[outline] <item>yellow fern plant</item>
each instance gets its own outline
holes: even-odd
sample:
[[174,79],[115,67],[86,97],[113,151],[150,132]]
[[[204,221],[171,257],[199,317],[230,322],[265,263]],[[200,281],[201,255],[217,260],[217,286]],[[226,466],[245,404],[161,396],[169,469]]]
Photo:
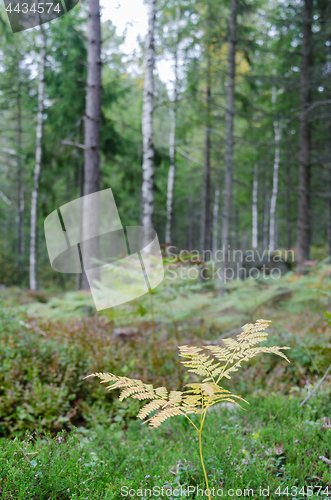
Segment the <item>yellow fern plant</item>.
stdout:
[[[208,478],[204,464],[202,450],[202,432],[208,409],[219,403],[226,402],[231,402],[241,407],[237,400],[246,402],[242,397],[234,394],[220,386],[220,382],[224,377],[231,380],[231,375],[241,367],[241,363],[248,361],[260,353],[271,353],[279,355],[289,362],[289,360],[282,351],[290,347],[272,347],[256,346],[267,339],[267,330],[270,321],[260,319],[254,324],[247,324],[242,327],[242,332],[237,336],[237,340],[229,338],[223,340],[224,347],[218,346],[208,346],[200,347],[183,345],[179,347],[179,356],[183,358],[182,363],[191,372],[202,378],[201,382],[187,384],[184,391],[169,391],[164,387],[155,388],[150,384],[145,384],[141,380],[118,376],[108,373],[94,373],[86,377],[99,377],[102,383],[109,383],[108,390],[120,389],[120,402],[129,397],[147,402],[138,413],[137,417],[148,423],[150,428],[156,428],[171,417],[179,415],[185,416],[198,433],[200,458],[208,493],[209,491]],[[199,415],[198,420],[195,424],[190,416]]]

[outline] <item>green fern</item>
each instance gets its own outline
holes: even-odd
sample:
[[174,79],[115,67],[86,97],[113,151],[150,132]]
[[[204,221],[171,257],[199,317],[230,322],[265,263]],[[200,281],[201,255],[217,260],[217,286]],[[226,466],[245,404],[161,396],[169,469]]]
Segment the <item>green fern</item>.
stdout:
[[[282,351],[289,347],[254,347],[267,339],[267,330],[270,321],[260,319],[254,324],[247,324],[242,327],[242,332],[237,336],[237,340],[230,338],[223,340],[224,347],[220,346],[207,346],[201,347],[184,345],[179,347],[179,356],[184,359],[180,362],[191,372],[203,378],[200,383],[187,384],[184,391],[169,391],[164,387],[155,388],[150,384],[144,384],[141,380],[118,376],[108,373],[95,373],[86,377],[99,377],[102,383],[109,384],[106,389],[111,390],[120,389],[120,402],[129,397],[147,402],[138,413],[138,418],[147,422],[150,428],[156,428],[171,417],[181,415],[188,419],[198,433],[201,464],[203,469],[206,485],[208,490],[208,480],[203,460],[201,438],[206,415],[210,407],[223,402],[231,402],[241,407],[238,401],[248,403],[242,397],[234,394],[218,385],[223,378],[231,379],[231,375],[241,367],[241,363],[248,361],[258,354],[265,353],[277,354],[289,362],[288,358]],[[189,416],[201,415],[197,426]]]

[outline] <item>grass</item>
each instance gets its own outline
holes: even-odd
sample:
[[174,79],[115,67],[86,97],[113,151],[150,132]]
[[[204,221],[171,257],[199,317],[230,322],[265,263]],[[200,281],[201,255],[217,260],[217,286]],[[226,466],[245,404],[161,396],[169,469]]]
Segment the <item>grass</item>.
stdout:
[[[54,438],[33,436],[27,436],[22,440],[0,441],[1,478],[0,489],[2,499],[34,500],[80,499],[99,500],[123,498],[122,494],[130,489],[175,488],[181,485],[184,491],[188,486],[204,488],[203,475],[199,465],[198,444],[190,426],[185,420],[177,418],[169,421],[162,429],[150,430],[136,421],[131,421],[125,432],[119,424],[113,423],[109,427],[97,426],[92,429],[78,428],[67,434],[63,433]],[[331,468],[318,457],[330,458],[331,424],[327,417],[330,413],[331,405],[316,398],[309,407],[302,409],[294,397],[271,395],[264,399],[256,396],[251,397],[249,411],[233,410],[220,406],[210,413],[206,420],[206,431],[204,443],[205,462],[211,488],[222,489],[224,498],[231,498],[225,493],[231,489],[254,489],[254,498],[258,498],[259,487],[270,488],[271,498],[282,498],[286,496],[275,494],[278,487],[282,491],[294,487],[306,492],[308,486],[314,488],[315,495],[310,498],[317,498],[318,487],[328,488],[331,495]],[[191,488],[190,499],[200,498]],[[307,498],[307,493],[295,497]],[[139,496],[149,498],[148,493]]]
[[[331,425],[330,421],[331,399],[330,375],[304,409],[298,404],[322,376],[331,360],[331,328],[323,312],[330,312],[331,283],[329,266],[322,263],[305,276],[289,273],[277,282],[247,280],[228,283],[226,294],[221,299],[213,286],[188,282],[162,285],[153,296],[155,315],[158,367],[153,366],[152,321],[148,297],[90,317],[90,297],[85,294],[69,294],[64,300],[47,292],[35,295],[18,289],[1,291],[0,324],[0,434],[0,499],[90,499],[150,498],[148,493],[131,497],[121,496],[121,487],[126,486],[135,490],[180,485],[205,487],[199,463],[198,443],[184,420],[171,419],[163,428],[152,431],[135,420],[138,402],[120,402],[93,380],[83,381],[83,376],[96,371],[108,371],[176,389],[189,381],[177,362],[177,344],[198,344],[223,336],[230,330],[261,317],[272,320],[270,338],[271,345],[289,345],[290,365],[274,356],[261,356],[223,385],[243,396],[252,404],[245,413],[220,407],[207,416],[204,443],[204,457],[211,487],[223,488],[223,498],[233,498],[227,493],[229,489],[254,488],[254,498],[261,498],[259,487],[270,488],[270,498],[321,498],[316,487],[313,496],[308,495],[307,486],[327,486],[331,497],[331,466],[320,460],[319,455],[330,459]],[[135,341],[123,342],[112,337],[113,328],[123,326],[138,327],[141,333]],[[291,494],[291,486],[299,486],[297,497]],[[180,498],[169,491],[162,498]],[[189,499],[202,498],[190,492]]]

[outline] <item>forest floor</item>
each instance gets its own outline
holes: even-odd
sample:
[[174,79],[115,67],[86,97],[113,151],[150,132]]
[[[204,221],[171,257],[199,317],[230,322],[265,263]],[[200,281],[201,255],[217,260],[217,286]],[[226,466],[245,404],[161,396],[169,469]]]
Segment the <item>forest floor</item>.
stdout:
[[[94,379],[82,380],[88,373],[105,371],[136,378],[172,389],[179,389],[190,380],[177,359],[177,346],[188,343],[201,345],[219,341],[222,337],[239,334],[238,327],[262,317],[271,321],[268,345],[287,345],[290,364],[274,355],[260,355],[224,384],[226,388],[244,396],[250,404],[245,411],[221,407],[211,412],[206,421],[204,448],[205,462],[211,488],[215,487],[215,498],[250,496],[254,498],[326,498],[331,496],[331,385],[330,374],[307,404],[301,407],[300,403],[323,376],[331,361],[331,327],[325,313],[330,312],[331,282],[329,265],[323,262],[304,276],[290,272],[279,280],[238,280],[228,283],[222,298],[212,284],[182,281],[170,284],[166,281],[154,294],[95,315],[90,296],[83,292],[54,293],[44,292],[33,293],[13,288],[1,291],[0,322],[1,362],[3,369],[0,375],[0,499],[55,499],[184,498],[204,498],[195,488],[205,488],[198,455],[198,444],[193,430],[180,419],[173,418],[160,428],[152,431],[134,419],[141,405],[135,399],[121,403]],[[169,489],[182,485],[182,491],[191,486],[188,495]],[[150,496],[149,489],[159,487]]]

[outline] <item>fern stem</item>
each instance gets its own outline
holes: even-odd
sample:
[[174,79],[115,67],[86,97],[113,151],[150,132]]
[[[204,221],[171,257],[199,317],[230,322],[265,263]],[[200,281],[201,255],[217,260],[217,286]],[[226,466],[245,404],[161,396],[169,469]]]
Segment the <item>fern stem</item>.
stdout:
[[198,433],[200,432],[198,428],[197,427],[189,417],[185,414],[184,415],[189,421],[191,423]]
[[200,459],[204,475],[206,485],[208,492],[208,499],[211,500],[210,492],[209,488],[208,479],[206,471],[204,464],[202,450],[202,439],[201,441],[203,425],[204,422],[203,413],[201,413],[201,421],[199,433],[199,445]]
[[242,342],[246,339],[242,338],[238,345],[234,350],[230,359],[229,358],[223,368],[223,369],[216,382],[216,384],[217,386],[219,382],[223,377],[223,375],[228,365],[232,363],[235,355],[237,353],[238,349],[241,346]]

